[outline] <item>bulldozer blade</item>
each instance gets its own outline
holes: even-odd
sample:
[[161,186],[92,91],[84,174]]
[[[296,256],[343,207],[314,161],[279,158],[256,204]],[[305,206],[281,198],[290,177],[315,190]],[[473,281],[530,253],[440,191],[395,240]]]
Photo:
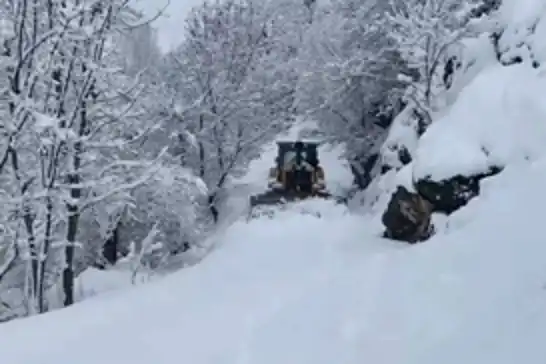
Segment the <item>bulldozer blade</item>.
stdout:
[[283,204],[296,201],[319,197],[319,198],[330,199],[334,197],[327,192],[323,191],[308,192],[294,191],[277,191],[271,190],[259,195],[251,196],[250,201],[250,206],[267,205],[274,205]]
[[271,190],[262,194],[253,196],[250,197],[250,207],[248,215],[247,220],[258,217],[265,216],[272,218],[274,214],[274,209],[268,208],[264,208],[268,206],[271,207],[281,205],[287,202],[286,201],[281,194],[276,191]]
[[251,196],[250,200],[250,204],[252,207],[260,205],[273,205],[281,203],[283,203],[285,199],[284,198],[282,194],[275,191],[267,191],[267,192],[259,195],[253,196]]
[[311,198],[334,199],[334,196],[325,191],[315,191],[311,193],[298,191],[278,191],[270,190],[262,194],[250,197],[250,207],[247,219],[248,220],[259,217],[264,217],[273,218],[276,212],[285,208],[286,206],[299,201],[303,201]]
[[272,206],[275,206],[273,205],[256,205],[258,206],[251,207],[247,217],[247,221],[254,219],[261,218],[265,217],[270,219],[274,218],[276,211],[277,213],[277,208]]

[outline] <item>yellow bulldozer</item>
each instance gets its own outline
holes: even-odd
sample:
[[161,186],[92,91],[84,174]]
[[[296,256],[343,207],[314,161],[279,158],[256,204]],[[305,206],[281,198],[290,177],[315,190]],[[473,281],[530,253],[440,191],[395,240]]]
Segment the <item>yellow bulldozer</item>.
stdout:
[[332,195],[326,190],[324,169],[319,165],[318,152],[318,142],[296,140],[298,141],[277,141],[278,152],[275,162],[275,166],[270,169],[268,183],[268,190],[261,194],[250,197],[251,214],[255,206],[270,205],[278,205],[314,197],[329,199]]

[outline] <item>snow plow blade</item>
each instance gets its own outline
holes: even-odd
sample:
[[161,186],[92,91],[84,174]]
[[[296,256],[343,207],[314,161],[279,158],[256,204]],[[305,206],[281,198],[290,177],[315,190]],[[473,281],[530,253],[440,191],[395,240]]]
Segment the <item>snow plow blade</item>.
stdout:
[[[291,192],[270,190],[262,194],[250,197],[250,210],[247,218],[248,220],[261,217],[273,218],[276,212],[284,210],[290,206],[294,206],[298,202],[317,198],[329,200],[335,198],[330,194],[323,191],[319,191],[312,193]],[[319,213],[302,210],[301,213],[306,214],[312,214],[320,218]],[[336,199],[337,202],[343,202],[342,200]]]

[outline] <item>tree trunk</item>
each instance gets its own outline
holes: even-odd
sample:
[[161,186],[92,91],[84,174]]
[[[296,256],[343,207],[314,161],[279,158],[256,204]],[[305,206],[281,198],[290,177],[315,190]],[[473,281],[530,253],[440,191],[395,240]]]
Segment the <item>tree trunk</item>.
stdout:
[[[74,302],[74,258],[75,244],[79,220],[79,215],[77,206],[71,204],[66,206],[70,216],[68,219],[67,242],[65,249],[65,266],[63,272],[63,282],[64,304],[65,307],[72,305]],[[71,191],[71,196],[73,195]]]
[[[201,139],[198,140],[199,158],[199,177],[204,180],[205,174],[205,148]],[[204,116],[201,114],[199,118],[199,135],[201,138],[201,134],[204,128]]]
[[38,308],[40,313],[46,312],[45,301],[45,278],[47,259],[51,243],[51,239],[53,222],[53,204],[50,197],[48,195],[46,205],[47,214],[46,218],[45,237],[42,248],[40,253],[40,257],[39,273],[38,271],[39,276],[38,291],[37,295],[38,301]]
[[78,203],[82,192],[79,186],[81,179],[79,173],[81,162],[81,153],[82,147],[81,142],[76,142],[74,148],[74,154],[72,164],[72,171],[68,176],[68,183],[74,186],[70,188],[70,195],[71,201],[66,205],[68,214],[68,222],[66,243],[65,252],[65,266],[63,272],[63,281],[64,303],[65,307],[74,304],[74,259],[75,247],[79,225],[80,212],[78,207]]
[[216,194],[212,194],[208,196],[208,204],[209,210],[211,213],[211,215],[215,224],[218,223],[219,217],[219,212],[216,206]]

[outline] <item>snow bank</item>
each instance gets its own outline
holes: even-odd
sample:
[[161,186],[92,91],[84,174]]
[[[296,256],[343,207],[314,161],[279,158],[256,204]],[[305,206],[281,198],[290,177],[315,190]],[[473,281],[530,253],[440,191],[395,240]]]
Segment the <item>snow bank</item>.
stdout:
[[[94,268],[89,268],[80,274],[75,281],[75,301],[80,302],[95,296],[129,288],[136,285],[150,282],[154,277],[152,273],[143,270],[134,272],[127,268],[123,267],[119,267],[106,270],[101,270]],[[62,288],[61,283],[51,288],[48,293],[48,301],[51,310],[62,307]]]
[[76,291],[80,300],[102,293],[126,288],[135,284],[139,284],[149,282],[152,278],[150,273],[140,272],[134,273],[127,269],[118,269],[114,268],[107,270],[101,270],[93,268],[89,268],[77,277],[76,284]]
[[462,92],[457,101],[445,116],[432,124],[421,138],[416,153],[416,159],[413,172],[415,180],[429,177],[435,180],[445,179],[458,174],[471,175],[487,171],[492,167],[503,167],[507,165],[540,157],[546,150],[546,106],[542,99],[546,91],[546,80],[540,71],[525,64],[506,67],[500,66],[490,67],[478,75]]

